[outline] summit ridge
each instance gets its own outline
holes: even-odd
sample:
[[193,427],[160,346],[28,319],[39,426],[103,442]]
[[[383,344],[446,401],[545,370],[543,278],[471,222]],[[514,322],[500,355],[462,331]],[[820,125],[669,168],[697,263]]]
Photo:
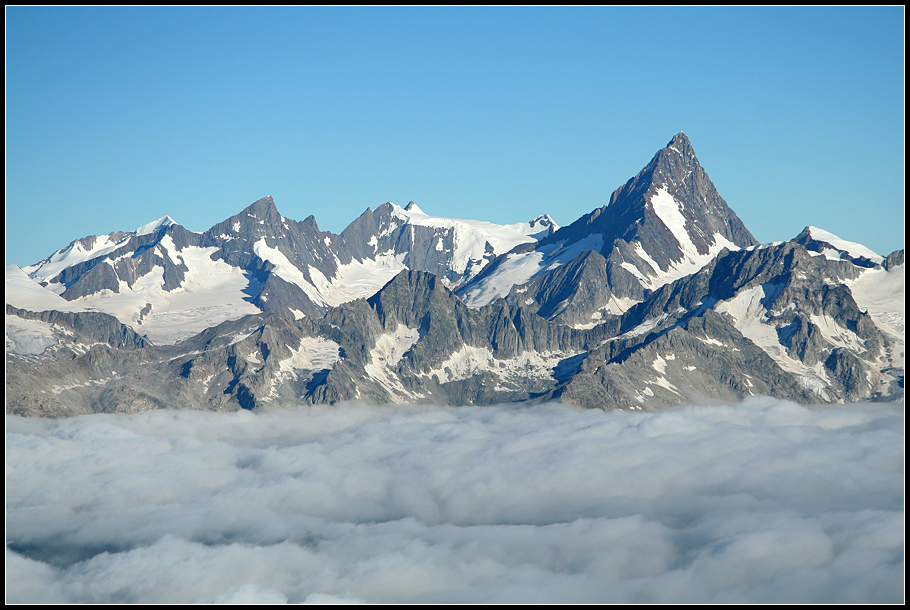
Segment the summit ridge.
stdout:
[[314,404],[361,400],[379,403],[425,401],[453,405],[558,400],[596,409],[650,409],[702,400],[737,400],[749,395],[769,395],[805,403],[902,399],[904,367],[904,250],[882,255],[811,225],[791,240],[760,245],[717,191],[684,132],[679,132],[635,175],[613,192],[608,202],[561,228],[547,213],[513,225],[431,216],[411,200],[404,208],[390,202],[366,210],[339,234],[321,230],[312,215],[300,222],[283,217],[269,195],[201,233],[190,232],[166,215],[133,231],[80,238],[30,267],[7,266],[7,412],[26,415],[65,416],[96,412],[131,412],[176,406],[213,410],[255,409],[278,404]]

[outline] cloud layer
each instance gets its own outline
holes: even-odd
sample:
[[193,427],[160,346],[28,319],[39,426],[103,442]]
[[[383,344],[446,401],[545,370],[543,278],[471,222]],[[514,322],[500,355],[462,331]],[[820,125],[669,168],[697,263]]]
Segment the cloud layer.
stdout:
[[649,413],[574,411],[559,405],[449,408],[340,406],[296,408],[257,414],[162,411],[133,415],[94,415],[62,420],[7,418],[7,602],[312,602],[903,602],[904,547],[903,405],[801,406],[773,399],[753,399],[737,405],[681,408]]

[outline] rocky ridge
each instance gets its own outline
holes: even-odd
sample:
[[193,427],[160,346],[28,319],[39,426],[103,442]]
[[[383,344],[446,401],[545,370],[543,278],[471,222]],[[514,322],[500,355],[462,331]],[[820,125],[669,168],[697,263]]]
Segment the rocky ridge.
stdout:
[[[74,243],[26,271],[75,306],[104,291],[110,300],[155,281],[156,289],[178,295],[217,270],[223,286],[239,286],[246,311],[233,310],[203,330],[157,346],[139,332],[174,313],[138,299],[127,317],[88,311],[33,311],[7,305],[7,412],[25,415],[64,416],[95,412],[132,412],[161,408],[228,410],[352,401],[487,404],[558,399],[589,408],[649,409],[693,402],[737,400],[756,393],[807,403],[903,399],[903,250],[884,257],[811,226],[791,241],[759,245],[714,189],[684,134],[678,134],[639,174],[614,192],[609,204],[560,229],[546,216],[512,226],[429,217],[413,203],[404,209],[389,203],[365,212],[339,235],[320,231],[312,217],[300,223],[283,218],[268,197],[203,233],[192,233],[167,218],[135,231]],[[61,265],[76,252],[82,259]]]

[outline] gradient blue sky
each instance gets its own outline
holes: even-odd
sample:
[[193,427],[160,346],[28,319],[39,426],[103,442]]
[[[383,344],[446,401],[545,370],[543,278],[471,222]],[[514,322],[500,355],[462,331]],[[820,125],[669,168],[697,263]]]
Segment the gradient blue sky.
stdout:
[[511,223],[548,213],[562,225],[608,202],[611,192],[639,171],[676,132],[685,131],[721,195],[761,242],[789,239],[810,223],[886,254],[904,244],[904,8],[176,8],[6,8],[6,261],[22,265],[34,263],[81,236],[132,229],[167,214],[191,230],[203,231],[265,195],[272,195],[282,215],[299,221],[313,213],[321,229],[338,232],[366,209],[390,200],[403,205],[413,199],[429,214]]

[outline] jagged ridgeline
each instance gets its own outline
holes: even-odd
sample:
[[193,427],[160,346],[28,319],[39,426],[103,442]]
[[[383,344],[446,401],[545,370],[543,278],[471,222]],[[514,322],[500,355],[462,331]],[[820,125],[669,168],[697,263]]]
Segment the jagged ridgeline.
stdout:
[[561,228],[546,214],[510,225],[429,216],[413,202],[403,208],[391,203],[367,210],[338,235],[320,230],[312,216],[299,223],[282,216],[269,196],[204,232],[190,232],[167,216],[133,231],[79,239],[29,268],[7,267],[7,413],[58,417],[95,412],[135,412],[165,407],[227,411],[302,404],[426,402],[453,405],[559,400],[594,409],[649,409],[695,402],[739,400],[749,395],[767,395],[807,403],[902,399],[904,371],[903,249],[885,256],[811,226],[789,241],[760,245],[715,189],[685,134],[679,133],[601,207]]

